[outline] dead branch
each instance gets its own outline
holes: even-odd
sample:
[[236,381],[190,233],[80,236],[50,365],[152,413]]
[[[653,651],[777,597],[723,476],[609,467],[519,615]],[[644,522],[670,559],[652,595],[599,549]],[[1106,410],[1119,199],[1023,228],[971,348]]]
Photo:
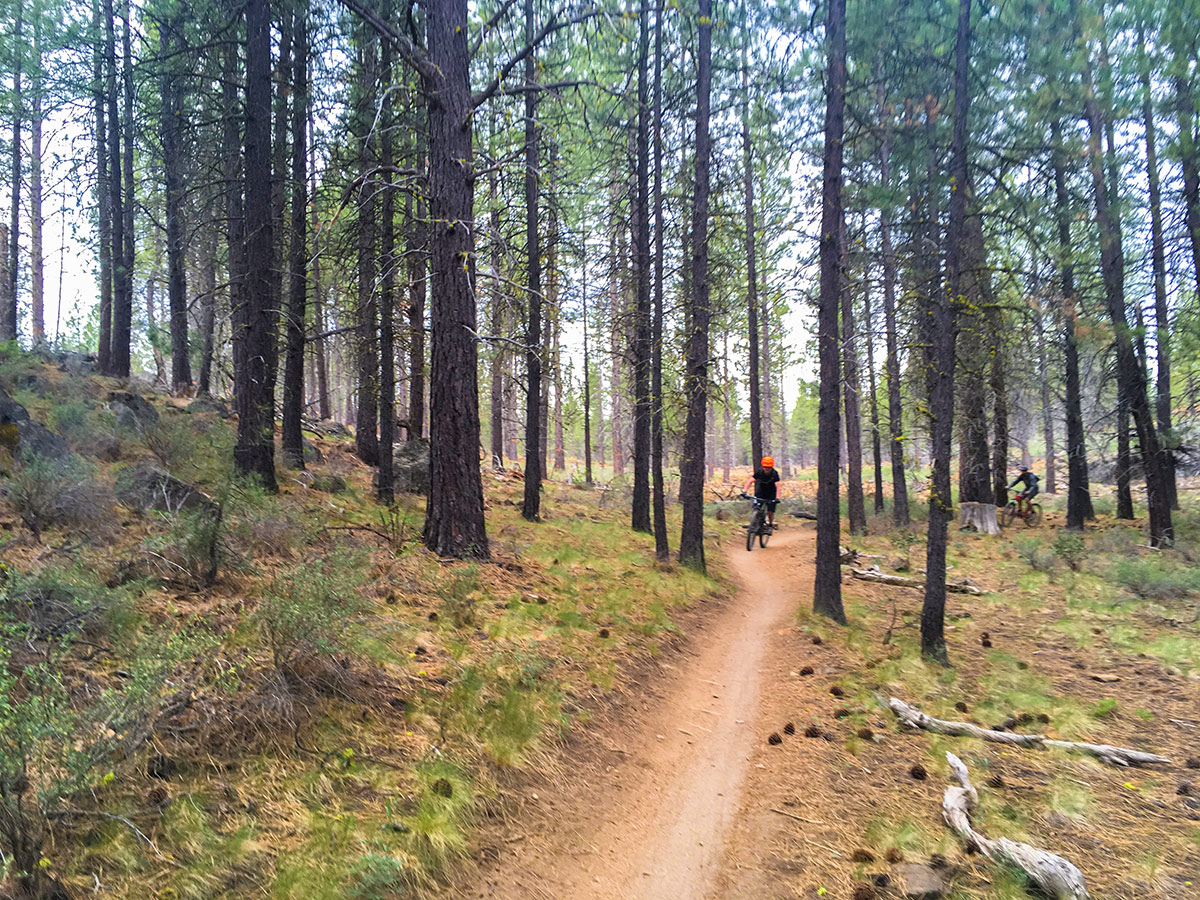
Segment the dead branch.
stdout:
[[[873,565],[867,568],[850,568],[851,575],[857,579],[886,584],[897,587],[924,588],[924,581],[914,578],[883,573],[877,565]],[[985,593],[965,579],[960,582],[947,582],[946,590],[950,592],[980,595]]]
[[951,785],[946,790],[943,802],[943,816],[949,828],[965,841],[974,843],[985,856],[992,861],[1010,864],[1024,872],[1033,884],[1050,896],[1063,900],[1090,900],[1083,876],[1079,869],[1063,857],[1007,838],[990,839],[973,829],[970,817],[978,802],[978,794],[971,782],[965,764],[951,752],[947,752],[946,757],[958,785]]
[[889,699],[888,705],[904,725],[916,729],[953,736],[970,737],[985,741],[1038,750],[1060,749],[1092,756],[1111,765],[1124,766],[1138,766],[1170,763],[1169,759],[1162,756],[1120,747],[1051,739],[1043,735],[1025,734],[987,729],[970,723],[943,720],[932,717],[895,697]]

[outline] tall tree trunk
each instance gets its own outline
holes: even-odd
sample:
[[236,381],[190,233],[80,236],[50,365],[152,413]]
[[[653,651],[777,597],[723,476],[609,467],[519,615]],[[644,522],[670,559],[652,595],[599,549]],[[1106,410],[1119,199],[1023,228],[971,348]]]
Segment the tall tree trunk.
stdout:
[[947,662],[944,623],[946,591],[946,551],[948,526],[953,510],[951,494],[950,471],[954,405],[953,390],[956,327],[954,306],[959,303],[963,284],[969,175],[968,171],[969,57],[971,34],[970,20],[971,0],[959,0],[955,55],[955,97],[951,159],[951,177],[958,188],[952,192],[949,209],[947,259],[949,293],[939,290],[934,293],[932,330],[934,366],[929,371],[931,433],[934,462],[931,489],[927,545],[925,590],[921,618],[921,646],[923,655],[943,663]]
[[1041,396],[1043,435],[1045,450],[1045,489],[1048,494],[1056,493],[1055,448],[1054,418],[1051,391],[1048,373],[1047,348],[1040,308],[1035,314],[1037,333]]
[[[1086,91],[1085,111],[1089,130],[1089,161],[1100,236],[1102,272],[1109,315],[1114,327],[1118,361],[1119,405],[1125,405],[1134,419],[1146,478],[1151,547],[1170,546],[1174,538],[1170,507],[1164,478],[1162,454],[1147,395],[1145,370],[1139,363],[1126,317],[1126,304],[1124,286],[1124,262],[1120,221],[1111,211],[1101,144],[1101,138],[1105,117],[1095,92],[1090,62],[1085,56],[1083,63],[1084,86]],[[1076,27],[1076,39],[1086,53],[1086,39],[1081,33],[1077,3],[1073,0],[1071,5]]]
[[[862,433],[860,409],[860,382],[858,369],[857,342],[849,266],[843,266],[841,285],[842,337],[842,375],[841,382],[845,412],[848,523],[851,535],[866,534],[866,520],[865,503],[862,485]],[[844,210],[839,225],[844,258],[849,246],[846,230]]]
[[[1157,427],[1165,445],[1173,446],[1175,442],[1172,430],[1171,365],[1170,317],[1167,300],[1165,249],[1161,204],[1161,192],[1157,156],[1157,139],[1150,74],[1142,36],[1139,27],[1139,45],[1141,49],[1141,71],[1149,201],[1151,217],[1151,252],[1155,305],[1155,337],[1157,364],[1156,403]],[[1169,448],[1163,455],[1164,474],[1170,507],[1179,510],[1175,455]]]
[[[393,447],[395,438],[396,391],[395,386],[396,367],[394,337],[394,301],[396,289],[395,228],[394,192],[392,187],[393,135],[392,93],[387,89],[393,82],[392,48],[386,40],[381,47],[381,83],[386,86],[379,111],[381,199],[379,262],[381,277],[379,331],[379,432],[377,500],[390,506],[394,501]],[[390,18],[392,1],[385,0],[383,14]]]
[[32,50],[33,54],[33,70],[31,74],[30,97],[31,108],[30,121],[30,265],[31,287],[31,337],[35,347],[45,344],[43,210],[42,164],[43,93],[42,18],[45,12],[36,3],[34,9]]
[[888,409],[893,498],[893,520],[898,527],[907,527],[910,520],[903,442],[903,412],[900,389],[901,380],[895,299],[896,263],[892,245],[892,209],[886,195],[891,183],[891,112],[881,87],[877,94],[879,114],[883,124],[879,151],[880,175],[884,196],[879,209],[883,274],[885,329],[886,339],[886,369],[888,385]]
[[654,267],[654,303],[651,340],[652,358],[651,397],[651,433],[652,513],[657,560],[664,561],[669,560],[669,548],[665,510],[665,491],[663,467],[663,391],[662,378],[664,283],[664,216],[662,196],[662,49],[665,12],[663,2],[659,0],[656,12],[654,80],[653,199],[655,226]]
[[466,0],[444,0],[426,8],[430,65],[422,75],[428,99],[430,261],[433,304],[431,309],[430,434],[431,490],[424,532],[424,543],[439,556],[488,558],[488,552],[478,449],[480,430],[477,377],[476,313],[471,269],[463,263],[473,256],[472,102],[469,79],[470,62]]
[[843,244],[843,144],[846,82],[846,0],[829,0],[826,29],[827,79],[823,159],[822,210],[819,249],[819,286],[818,331],[819,374],[817,528],[813,610],[843,625],[846,621],[841,594],[839,477],[838,465],[840,430],[838,309],[843,285],[846,249]]
[[634,392],[633,451],[634,473],[631,524],[633,530],[648,533],[652,531],[650,503],[651,433],[651,298],[649,198],[649,136],[651,111],[649,104],[649,14],[644,9],[639,15],[639,44],[637,71],[637,92],[635,188],[632,192],[632,243],[636,293],[634,329]]
[[703,507],[710,312],[710,285],[708,269],[708,243],[711,137],[709,131],[711,83],[712,0],[698,0],[697,99],[695,126],[695,179],[694,183],[691,245],[692,293],[690,300],[690,326],[687,337],[684,386],[687,410],[683,452],[680,469],[680,488],[683,516],[679,556],[680,562],[700,571],[705,571]]
[[[1176,74],[1175,79],[1177,106],[1179,110],[1179,151],[1182,173],[1182,196],[1184,208],[1184,223],[1189,240],[1197,293],[1200,294],[1200,140],[1197,136],[1195,126],[1195,112],[1196,104],[1191,79],[1185,74]],[[1176,66],[1186,73],[1188,64],[1187,57],[1179,50],[1175,50]],[[1172,5],[1171,9],[1180,9],[1180,5]]]
[[206,226],[203,231],[200,246],[201,260],[200,264],[201,286],[199,295],[201,344],[200,367],[197,386],[198,395],[207,396],[211,395],[212,373],[215,349],[216,313],[217,303],[216,288],[217,246],[218,227],[214,217],[211,198],[206,205],[205,214]]
[[11,222],[8,234],[9,243],[5,249],[8,255],[7,280],[3,301],[0,305],[0,341],[16,341],[18,334],[18,311],[20,208],[22,177],[21,137],[22,133],[22,78],[24,6],[23,0],[17,0],[14,16],[15,21],[12,39],[13,90],[12,99],[11,190]]
[[297,468],[304,469],[302,423],[305,402],[305,385],[304,372],[307,307],[307,271],[308,249],[307,231],[308,179],[307,165],[308,59],[308,10],[305,2],[292,9],[291,128],[291,177],[288,305],[285,332],[286,350],[283,380],[281,444],[285,461]]
[[[311,204],[310,220],[313,233],[312,280],[312,318],[315,333],[313,339],[314,366],[316,378],[316,399],[318,414],[322,420],[330,419],[332,412],[330,401],[329,384],[328,350],[324,333],[326,329],[319,249],[317,245],[322,230],[316,204]],[[308,169],[315,182],[316,172],[312,90],[307,90],[306,94],[308,102],[306,113],[307,118],[309,161]],[[306,70],[305,82],[307,87],[311,82]]]
[[377,261],[376,206],[377,180],[373,136],[378,81],[376,40],[372,31],[364,24],[361,28],[360,64],[361,70],[356,116],[356,127],[360,132],[358,201],[357,206],[357,375],[356,452],[360,460],[370,466],[377,466],[379,461],[378,429],[379,401],[378,297],[376,293]]
[[271,380],[276,352],[276,336],[269,307],[274,256],[271,199],[271,103],[270,0],[247,0],[245,7],[246,35],[244,184],[245,207],[245,251],[246,281],[233,312],[234,328],[241,334],[235,359],[235,387],[238,433],[234,453],[235,466],[242,474],[257,476],[265,489],[276,491],[274,460],[274,386]]
[[[122,76],[123,107],[121,120],[122,144],[121,162],[123,199],[122,208],[122,245],[123,249],[121,273],[123,284],[120,303],[113,307],[112,355],[113,373],[119,377],[130,377],[131,371],[132,319],[133,307],[135,252],[135,191],[133,161],[133,69],[131,7],[129,0],[125,0],[123,14],[122,51],[123,55]],[[112,120],[116,122],[115,111]]]
[[1008,503],[1008,479],[1007,475],[1009,444],[1008,406],[1006,362],[1007,356],[1006,349],[1002,346],[1004,325],[1000,311],[993,307],[988,318],[991,352],[991,368],[990,385],[993,396],[993,437],[992,458],[994,503],[1000,508]]
[[[425,197],[417,196],[416,215],[411,223],[408,235],[409,325],[409,381],[408,440],[422,440],[425,430],[426,354],[425,350],[426,342],[425,310],[426,306],[426,257],[432,259],[429,238],[431,228],[426,216]],[[418,153],[418,165],[424,162]],[[515,451],[509,455],[515,457]]]
[[99,0],[92,0],[93,74],[93,93],[95,124],[96,186],[99,250],[100,298],[97,366],[100,372],[107,373],[111,368],[111,331],[113,296],[113,263],[112,218],[106,107],[106,44]]
[[171,355],[171,391],[177,394],[192,385],[188,340],[186,264],[186,243],[184,235],[184,211],[185,187],[180,139],[183,114],[181,92],[182,75],[177,69],[181,55],[182,41],[177,29],[181,23],[176,15],[159,24],[160,52],[165,60],[177,60],[170,65],[164,62],[160,82],[160,93],[162,105],[161,134],[165,192],[166,235],[168,266],[168,297],[170,317]]
[[166,369],[165,359],[160,348],[161,334],[156,306],[156,287],[162,268],[162,249],[160,235],[154,234],[149,239],[152,253],[150,269],[145,282],[145,291],[147,326],[147,336],[155,366],[155,384],[170,390]]
[[[489,193],[488,197],[489,213],[490,277],[491,287],[490,296],[491,333],[495,339],[492,350],[490,395],[491,399],[491,452],[493,469],[502,470],[504,465],[504,377],[507,361],[506,346],[503,340],[504,320],[504,294],[500,279],[502,234],[499,201],[497,193],[498,175],[494,166],[488,176]],[[494,115],[491,121],[490,132],[494,136],[496,124]]]
[[[874,513],[881,516],[885,509],[882,468],[882,453],[879,420],[874,349],[875,335],[870,296],[871,284],[868,257],[864,252],[863,289],[863,310],[869,384],[871,432],[874,474]],[[866,228],[864,215],[864,247],[866,242]]]
[[1055,213],[1060,261],[1060,287],[1062,295],[1065,372],[1065,392],[1068,474],[1067,529],[1082,530],[1086,521],[1094,518],[1088,475],[1086,448],[1084,433],[1076,325],[1077,309],[1072,258],[1073,246],[1070,230],[1074,214],[1071,208],[1066,178],[1067,155],[1063,144],[1061,122],[1057,115],[1051,122],[1052,159],[1055,196]]
[[[105,72],[108,137],[111,237],[113,292],[109,338],[108,365],[104,374],[119,374],[121,352],[118,347],[120,336],[118,323],[124,319],[131,302],[126,278],[124,196],[122,188],[121,143],[121,128],[118,110],[116,47],[116,33],[113,0],[104,0],[105,30]],[[128,355],[127,347],[123,355]]]
[[[527,267],[526,386],[525,465],[522,516],[529,521],[539,521],[542,476],[541,423],[542,362],[541,357],[542,333],[542,301],[538,187],[539,171],[539,152],[538,97],[535,54],[530,52],[525,61],[525,164],[524,179]],[[532,42],[536,29],[534,0],[525,0],[525,36],[527,42]]]
[[237,88],[241,75],[238,71],[238,54],[234,44],[227,44],[223,51],[221,87],[222,95],[222,155],[225,164],[224,179],[229,306],[234,326],[231,337],[235,382],[235,390],[241,385],[244,352],[245,324],[244,298],[248,289],[248,263],[246,243],[246,228],[243,189],[243,162],[242,137],[238,122]]
[[1116,518],[1130,520],[1135,517],[1131,490],[1132,484],[1129,403],[1122,388],[1118,385],[1117,424],[1116,490]]
[[592,460],[591,399],[591,371],[587,293],[588,286],[587,277],[587,247],[585,242],[581,256],[581,284],[580,288],[582,309],[584,388],[584,445],[585,467],[585,484],[591,488],[593,482]]
[[[624,476],[625,458],[621,425],[624,415],[622,389],[621,352],[619,336],[620,328],[625,314],[623,290],[620,281],[620,265],[624,258],[623,250],[615,234],[610,241],[609,270],[610,328],[610,346],[611,366],[610,391],[611,397],[610,426],[612,446],[612,465],[614,478]],[[616,204],[614,196],[614,220],[616,217]]]
[[964,464],[960,467],[960,501],[987,504],[993,500],[994,486],[992,478],[987,409],[988,382],[993,354],[990,319],[995,306],[991,291],[982,226],[976,207],[973,186],[967,185],[967,204],[972,208],[967,214],[961,239],[961,300],[965,311],[956,324],[959,334],[958,358],[962,363],[956,377],[961,396],[961,437]]
[[[742,53],[742,147],[744,181],[745,251],[746,258],[749,347],[749,409],[752,465],[757,466],[764,453],[762,426],[760,358],[760,341],[758,321],[758,304],[755,235],[754,181],[750,128],[749,71],[747,46],[749,42],[749,22],[744,22],[746,32],[743,40]],[[745,6],[743,2],[743,16],[745,16]]]

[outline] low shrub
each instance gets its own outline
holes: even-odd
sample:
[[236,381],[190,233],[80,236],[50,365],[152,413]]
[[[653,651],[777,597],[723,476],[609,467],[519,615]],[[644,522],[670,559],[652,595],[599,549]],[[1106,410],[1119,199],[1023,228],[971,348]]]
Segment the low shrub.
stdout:
[[339,550],[286,569],[276,576],[267,587],[253,615],[253,621],[268,645],[276,671],[286,678],[303,680],[301,670],[306,662],[359,652],[364,645],[363,617],[370,608],[360,589],[367,577],[367,556],[361,552]]
[[45,529],[56,526],[97,528],[110,521],[113,499],[102,487],[93,480],[87,467],[76,458],[54,459],[39,455],[29,455],[16,462],[11,475],[0,484],[0,488],[12,509],[39,542]]
[[1053,552],[1066,563],[1072,571],[1079,571],[1082,563],[1087,556],[1087,549],[1084,537],[1081,533],[1062,530],[1057,535],[1052,545]]
[[1146,600],[1161,600],[1180,599],[1200,590],[1200,570],[1182,566],[1161,555],[1153,555],[1143,558],[1118,559],[1111,567],[1110,574],[1113,579],[1139,598]]
[[1016,542],[1015,546],[1017,551],[1034,570],[1041,572],[1050,573],[1055,569],[1058,557],[1054,550],[1046,546],[1044,540],[1034,537],[1030,537]]
[[476,607],[479,591],[478,568],[472,564],[454,570],[448,579],[439,584],[438,593],[441,600],[441,617],[452,622],[456,629],[476,625]]

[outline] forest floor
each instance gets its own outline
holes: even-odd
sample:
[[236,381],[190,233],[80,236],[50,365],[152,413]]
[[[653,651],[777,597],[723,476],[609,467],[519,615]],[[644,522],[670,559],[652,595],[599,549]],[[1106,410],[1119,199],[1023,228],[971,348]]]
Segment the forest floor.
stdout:
[[[629,532],[626,491],[548,482],[543,523],[521,520],[519,475],[485,474],[491,563],[440,561],[419,546],[420,499],[381,511],[348,435],[307,432],[314,451],[307,473],[281,470],[281,493],[268,496],[231,478],[232,425],[217,412],[141,389],[158,414],[153,423],[131,424],[112,398],[130,386],[19,357],[0,360],[0,385],[79,454],[70,472],[10,470],[0,481],[0,589],[8,673],[43,667],[64,694],[61,708],[14,689],[0,706],[0,728],[15,730],[32,714],[49,715],[31,744],[34,768],[65,793],[49,807],[43,867],[78,897],[211,899],[382,900],[433,893],[449,898],[884,898],[905,880],[902,865],[944,861],[948,894],[965,900],[1025,897],[1017,877],[963,852],[940,820],[946,749],[967,761],[983,794],[977,823],[985,834],[1026,840],[1074,860],[1097,898],[1175,900],[1200,896],[1200,770],[1200,679],[1200,485],[1183,483],[1178,550],[1149,552],[1137,523],[1114,522],[1107,497],[1085,538],[1064,534],[1053,496],[1043,526],[990,538],[952,531],[948,562],[986,593],[950,596],[947,631],[952,669],[925,664],[917,651],[920,591],[843,579],[847,628],[811,616],[813,527],[781,512],[782,527],[767,548],[744,551],[744,503],[710,505],[706,524],[710,576],[655,562],[651,538]],[[1083,758],[902,731],[880,699],[896,695],[931,714],[1152,750],[1172,758],[1165,768],[1118,770]],[[218,575],[204,583],[204,518],[185,512],[139,512],[117,498],[123,477],[150,461],[222,501]],[[148,742],[128,757],[103,750],[112,735],[85,724],[132,680],[155,671],[171,673],[154,691],[165,702],[184,689],[187,705],[161,715]],[[877,516],[865,536],[842,539],[889,571],[921,568],[923,526],[899,529]],[[35,487],[56,497],[55,520],[36,540],[18,513]],[[83,630],[51,642],[38,631],[69,605]],[[14,744],[0,743],[0,765],[14,764]],[[91,768],[58,777],[84,757]]]
[[[1106,519],[1083,543],[1055,541],[1061,519],[1052,509],[1042,527],[992,538],[953,532],[950,563],[987,592],[980,597],[951,594],[948,631],[952,669],[923,663],[917,650],[920,592],[843,579],[850,626],[844,629],[810,615],[814,528],[789,518],[766,550],[744,551],[737,533],[725,537],[727,566],[740,587],[721,613],[696,626],[686,654],[644,675],[641,694],[568,743],[565,764],[524,780],[520,818],[489,835],[489,862],[455,885],[452,894],[500,900],[523,898],[726,898],[900,897],[908,879],[932,873],[952,898],[1011,898],[1027,896],[1022,876],[967,853],[940,820],[948,749],[964,758],[983,794],[976,824],[984,834],[1026,841],[1068,857],[1082,869],[1094,897],[1175,900],[1200,896],[1200,787],[1194,781],[1200,761],[1200,644],[1187,551],[1155,556],[1141,549],[1135,530]],[[1017,731],[1124,745],[1167,755],[1173,764],[1155,769],[1119,769],[1067,753],[1005,748],[972,740],[903,731],[883,702],[898,696],[935,716],[1009,727]],[[897,565],[922,557],[921,541],[877,518],[853,547]],[[1052,549],[1055,545],[1080,568],[1076,572]]]

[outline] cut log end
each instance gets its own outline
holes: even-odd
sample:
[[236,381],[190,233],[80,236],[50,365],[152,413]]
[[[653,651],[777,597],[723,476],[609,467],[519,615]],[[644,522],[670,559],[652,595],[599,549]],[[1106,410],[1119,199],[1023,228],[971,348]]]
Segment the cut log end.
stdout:
[[998,535],[1002,533],[997,517],[997,509],[992,503],[964,502],[959,505],[960,516],[959,520],[960,528],[967,529],[972,529],[982,534],[993,535]]

